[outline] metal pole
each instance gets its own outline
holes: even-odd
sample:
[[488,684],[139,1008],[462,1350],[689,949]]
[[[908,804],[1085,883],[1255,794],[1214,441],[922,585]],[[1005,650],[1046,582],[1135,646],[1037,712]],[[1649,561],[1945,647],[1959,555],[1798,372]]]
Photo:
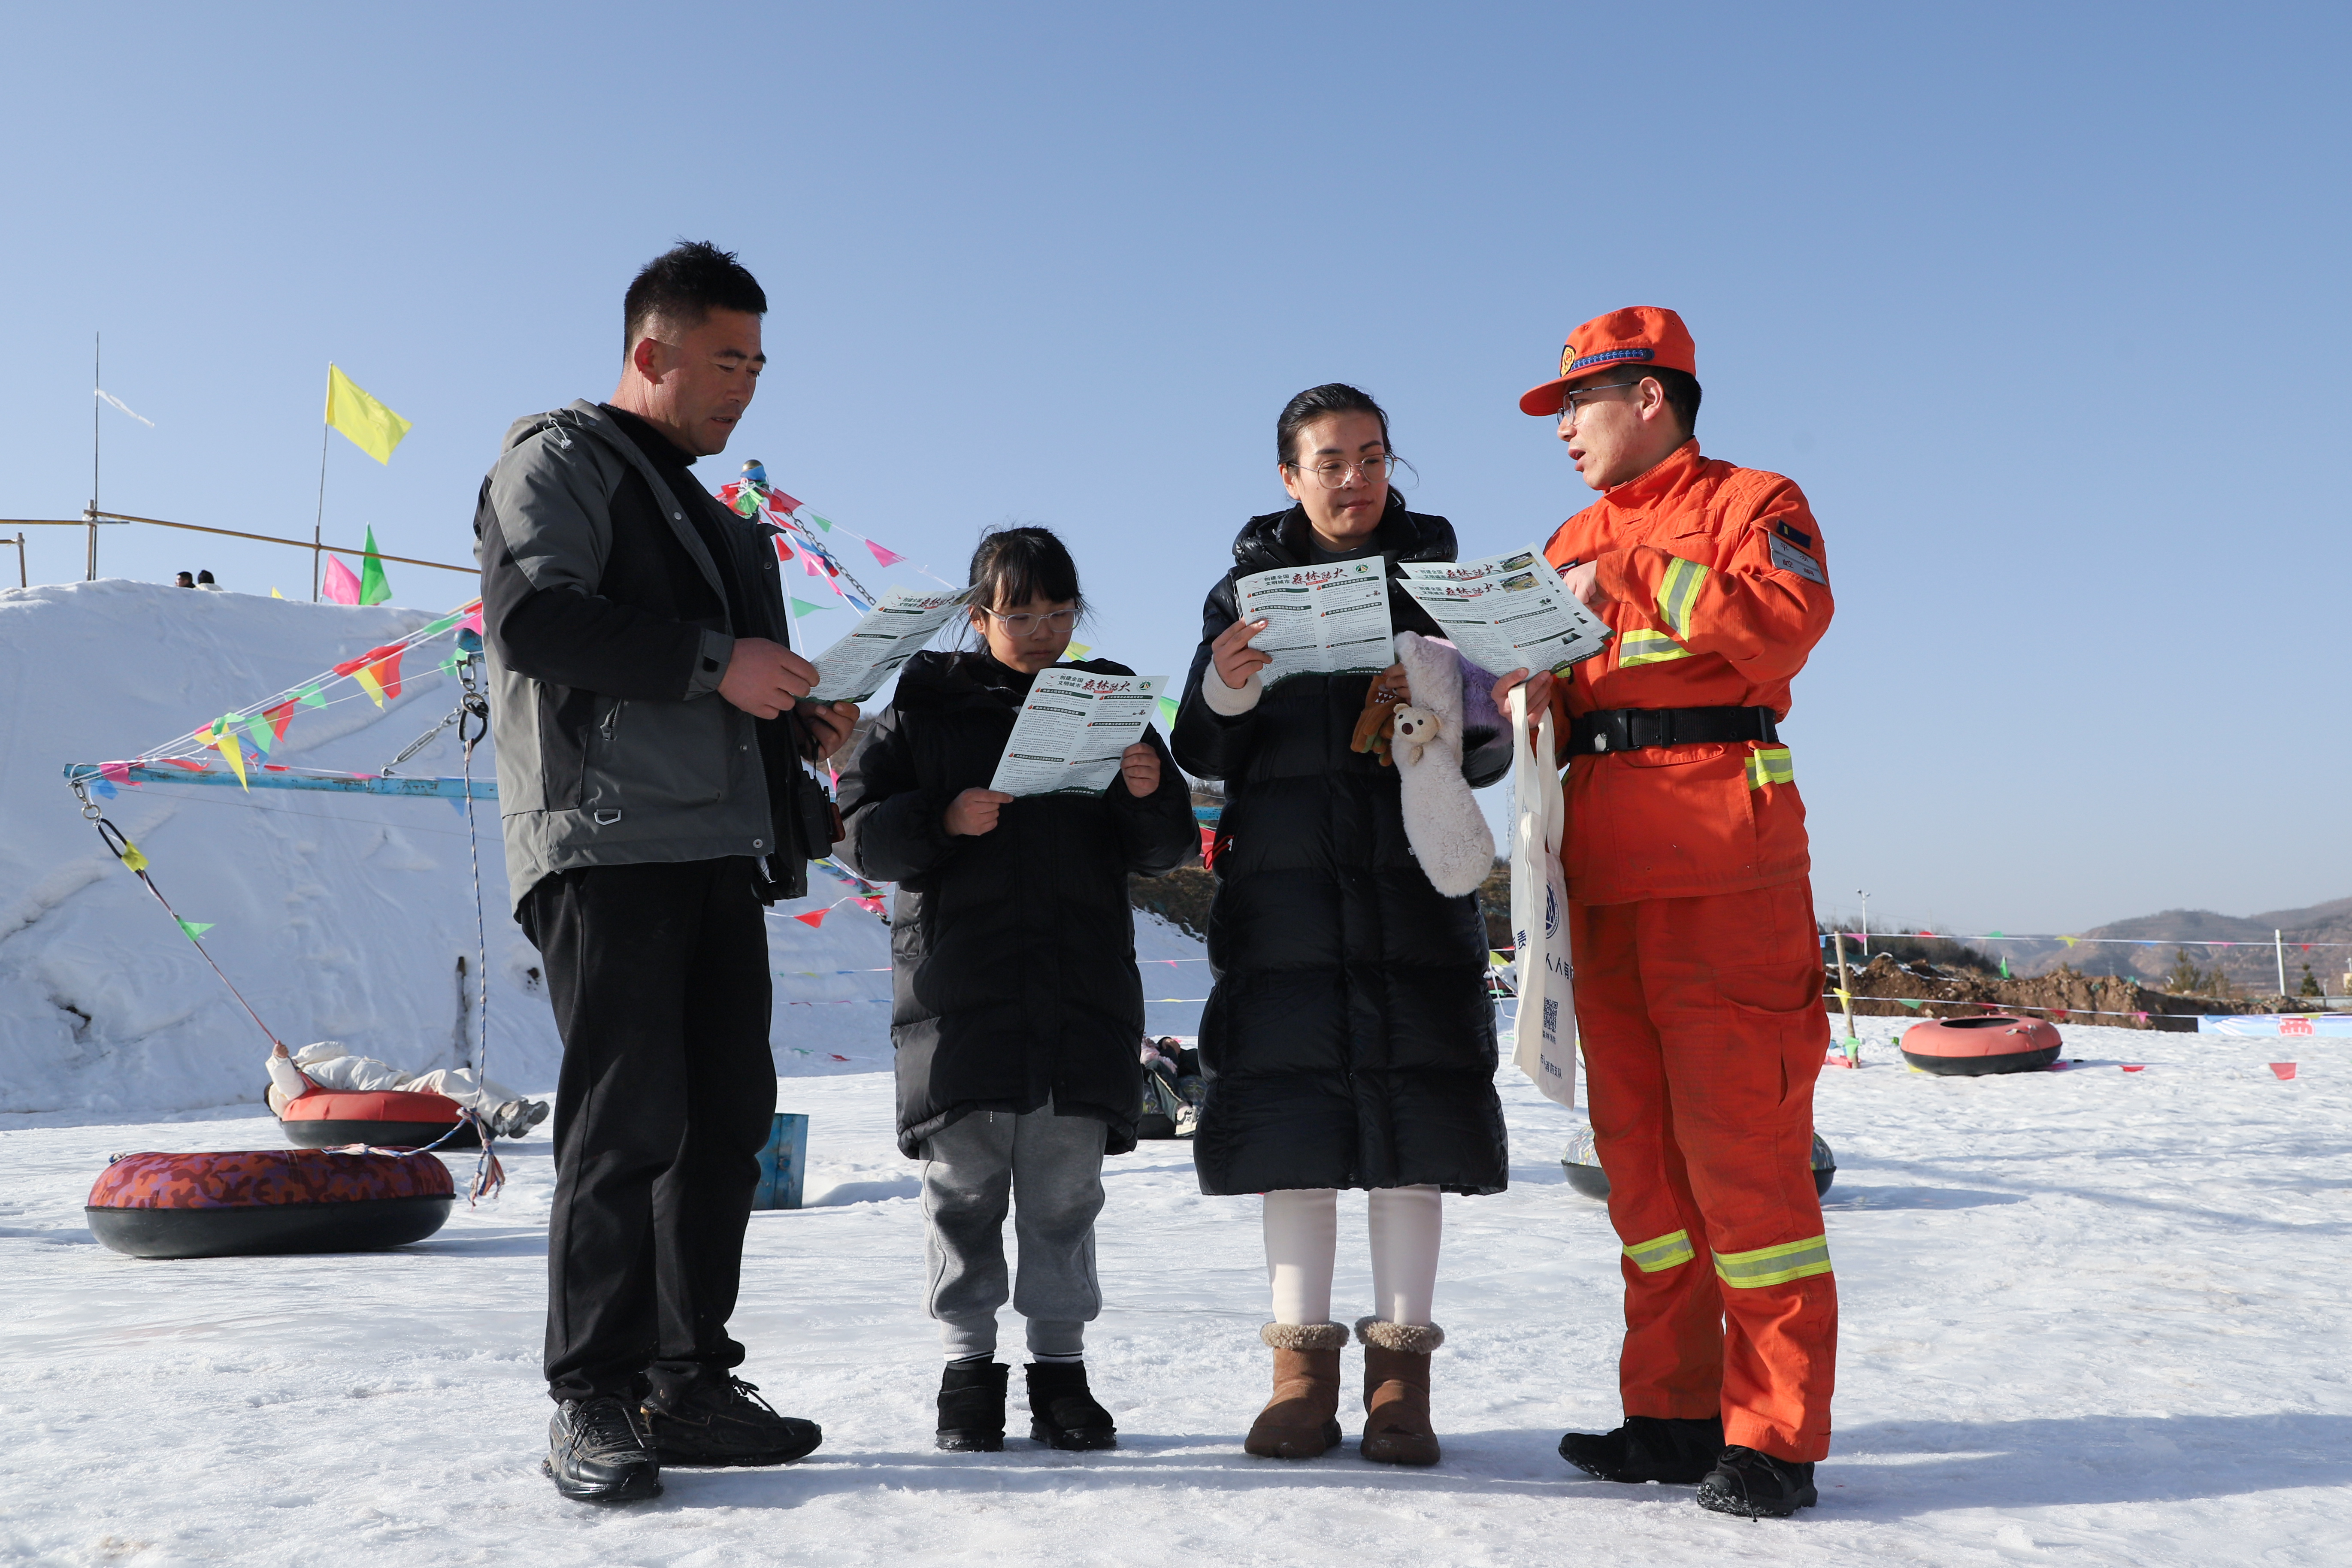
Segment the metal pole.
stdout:
[[2274,928],[2274,942],[2276,954],[2279,994],[2284,999],[2287,994],[2287,983],[2284,969],[2283,937],[2283,931]]
[[1862,910],[1861,924],[1862,959],[1865,966],[1870,961],[1868,943],[1867,900],[1869,894],[1865,891],[1857,889]]
[[29,587],[26,564],[26,537],[20,530],[16,535],[15,542],[19,552],[20,567],[20,587]]
[[1851,984],[1843,945],[1843,933],[1833,929],[1832,935],[1836,952],[1840,987],[1845,1020],[1848,1060],[1858,1063],[1858,1051],[1852,1042],[1857,1038],[1853,1012]]
[[326,472],[328,440],[328,428],[322,420],[321,443],[321,455],[317,512],[314,518],[313,563],[313,584],[312,603],[320,602],[321,563],[320,559],[320,543],[323,512],[323,498]]
[[100,494],[100,401],[96,394],[102,382],[101,358],[102,334],[94,332],[93,361],[93,475],[89,505],[87,557],[87,580],[95,581],[97,577],[97,556],[98,525],[96,521]]

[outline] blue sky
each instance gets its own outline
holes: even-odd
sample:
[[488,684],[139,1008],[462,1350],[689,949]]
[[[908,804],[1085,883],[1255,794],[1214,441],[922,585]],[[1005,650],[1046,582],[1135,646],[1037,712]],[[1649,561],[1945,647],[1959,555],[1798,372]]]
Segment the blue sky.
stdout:
[[[1100,616],[1082,640],[1145,671],[1181,671],[1235,528],[1275,504],[1272,420],[1301,386],[1343,378],[1381,396],[1420,476],[1412,504],[1452,517],[1469,554],[1538,540],[1588,499],[1545,423],[1515,412],[1575,321],[1629,302],[1676,307],[1696,336],[1708,452],[1796,477],[1821,519],[1840,606],[1787,725],[1814,829],[1817,901],[1966,929],[2063,930],[2173,904],[2244,912],[2352,894],[2343,781],[2352,748],[2346,651],[2347,53],[2341,8],[2112,6],[609,6],[54,10],[12,16],[0,268],[19,308],[0,404],[0,515],[72,517],[89,492],[91,332],[106,333],[106,384],[154,426],[104,412],[104,505],[144,515],[307,538],[319,493],[320,407],[330,358],[416,425],[388,468],[336,438],[327,453],[327,535],[439,561],[467,560],[474,491],[510,418],[614,385],[621,292],[634,268],[682,236],[735,248],[768,288],[770,374],[732,450],[701,466],[715,486],[753,456],[793,494],[951,578],[986,524],[1045,521],[1071,540]],[[121,528],[101,539],[103,572],[152,578],[206,565],[234,589],[307,594],[307,553]],[[35,580],[80,576],[79,534],[32,530]],[[467,595],[459,576],[394,567],[398,598],[439,606]],[[812,618],[820,645],[851,617]]]

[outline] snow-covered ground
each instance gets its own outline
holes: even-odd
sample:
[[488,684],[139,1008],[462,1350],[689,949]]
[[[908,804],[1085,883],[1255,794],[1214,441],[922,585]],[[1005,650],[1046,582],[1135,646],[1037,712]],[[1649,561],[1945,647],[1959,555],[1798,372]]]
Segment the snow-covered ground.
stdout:
[[[660,1501],[614,1511],[562,1504],[537,1471],[546,1405],[536,1373],[549,1172],[544,1138],[505,1147],[507,1194],[397,1254],[341,1258],[142,1263],[94,1245],[79,1205],[110,1151],[273,1146],[275,1128],[243,1111],[124,1124],[52,1115],[0,1120],[0,1265],[10,1283],[0,1408],[10,1440],[0,1554],[58,1563],[512,1562],[548,1564],[1391,1563],[2342,1563],[2352,1482],[2352,1392],[2346,1387],[2350,1110],[2341,1042],[2305,1040],[2293,1082],[2268,1069],[2282,1043],[2067,1027],[2072,1072],[1955,1081],[1907,1072],[1872,1021],[1864,1071],[1824,1073],[1817,1119],[1841,1161],[1828,1220],[1845,1311],[1834,1457],[1820,1468],[1822,1506],[1789,1522],[1744,1523],[1701,1513],[1684,1489],[1616,1487],[1576,1476],[1553,1453],[1559,1431],[1613,1420],[1619,1274],[1602,1207],[1566,1187],[1554,1158],[1572,1122],[1507,1069],[1514,1185],[1499,1197],[1450,1201],[1435,1395],[1446,1460],[1420,1474],[1366,1465],[1348,1449],[1304,1465],[1248,1459],[1237,1445],[1265,1389],[1255,1202],[1198,1196],[1185,1145],[1152,1144],[1111,1163],[1100,1253],[1108,1304],[1089,1347],[1096,1384],[1123,1431],[1116,1453],[1054,1455],[1015,1436],[1002,1456],[940,1455],[929,1446],[936,1338],[916,1302],[923,1267],[914,1169],[891,1146],[888,1078],[873,1072],[785,1082],[784,1104],[812,1114],[810,1207],[754,1215],[738,1331],[763,1391],[826,1427],[819,1453],[783,1471],[673,1471]],[[1369,1287],[1358,1220],[1343,1238],[1340,1310],[1359,1307]]]

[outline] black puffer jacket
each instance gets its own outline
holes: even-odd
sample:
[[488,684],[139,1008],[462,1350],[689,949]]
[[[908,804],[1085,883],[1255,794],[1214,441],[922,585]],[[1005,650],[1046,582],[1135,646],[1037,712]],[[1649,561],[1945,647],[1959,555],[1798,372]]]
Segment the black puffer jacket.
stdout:
[[[1283,1189],[1434,1184],[1455,1193],[1498,1193],[1507,1185],[1507,1143],[1494,1080],[1496,1061],[1485,927],[1473,898],[1439,895],[1410,853],[1395,770],[1349,748],[1370,678],[1296,675],[1266,691],[1251,712],[1221,717],[1200,698],[1213,640],[1237,618],[1234,577],[1308,562],[1307,519],[1296,509],[1253,519],[1234,541],[1234,568],[1213,589],[1173,737],[1175,754],[1191,773],[1225,782],[1208,940],[1215,985],[1202,1022],[1201,1048],[1206,1091],[1193,1152],[1202,1192],[1233,1194]],[[1455,559],[1454,531],[1445,519],[1409,512],[1392,499],[1379,538],[1390,563]],[[1465,753],[1472,784],[1490,784],[1508,767],[1508,737]],[[1393,629],[1436,635],[1427,614],[1391,584]]]
[[[849,834],[841,849],[867,878],[898,883],[893,911],[893,1029],[901,1152],[917,1158],[923,1140],[976,1110],[1031,1113],[1052,1100],[1057,1114],[1095,1116],[1108,1124],[1108,1153],[1132,1150],[1143,1085],[1138,1050],[1145,1022],[1126,879],[1173,869],[1200,844],[1185,784],[1155,731],[1145,735],[1163,753],[1161,788],[1140,802],[1116,778],[1100,797],[1030,796],[1004,805],[992,832],[949,837],[941,817],[959,793],[988,785],[1033,679],[980,653],[922,652],[903,668],[894,697],[840,780],[840,802]],[[1064,667],[1121,675],[1133,673],[1107,660]]]

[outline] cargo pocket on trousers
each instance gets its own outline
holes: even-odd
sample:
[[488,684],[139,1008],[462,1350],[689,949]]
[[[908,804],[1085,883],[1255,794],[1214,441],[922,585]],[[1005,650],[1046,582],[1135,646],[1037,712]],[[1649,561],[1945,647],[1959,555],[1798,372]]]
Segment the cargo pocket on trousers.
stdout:
[[[1764,1005],[1738,998],[1727,985],[1724,1005],[1741,1035],[1770,1045],[1780,1059],[1778,1104],[1787,1105],[1794,1089],[1809,1095],[1819,1074],[1829,1040],[1824,1013],[1811,981],[1793,987],[1802,1000],[1794,1007]],[[1788,1002],[1790,983],[1777,976],[1755,988],[1763,1001]]]

